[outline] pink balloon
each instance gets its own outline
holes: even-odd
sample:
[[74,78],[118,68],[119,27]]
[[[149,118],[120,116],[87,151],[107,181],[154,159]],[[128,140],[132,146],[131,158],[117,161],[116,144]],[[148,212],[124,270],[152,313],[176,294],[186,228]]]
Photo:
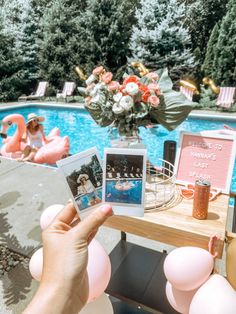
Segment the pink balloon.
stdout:
[[214,274],[201,286],[195,294],[192,300],[190,307],[189,314],[197,314],[201,313],[212,314],[236,314],[236,293],[232,287],[225,278],[217,274]]
[[104,249],[100,243],[94,238],[89,245],[88,250],[88,265],[87,267],[89,283],[89,293],[88,302],[93,301],[102,295],[106,288],[109,282],[111,275],[111,265],[109,257]]
[[64,207],[64,205],[59,204],[55,204],[46,208],[43,212],[40,218],[40,225],[43,231],[44,230],[50,225],[50,224],[57,215]]
[[177,289],[172,286],[170,282],[167,281],[166,288],[166,295],[169,302],[172,307],[177,311],[184,314],[188,314],[189,313],[189,309],[192,299],[194,295],[198,289],[196,289],[188,291],[182,291]]
[[167,279],[176,289],[186,291],[193,290],[197,288],[203,284],[208,278],[212,271],[214,264],[214,259],[212,255],[207,251],[201,248],[193,247],[182,247],[173,250],[166,258],[164,264],[164,272]]
[[30,260],[29,265],[29,270],[31,274],[31,275],[35,280],[39,281],[41,280],[43,265],[43,248],[41,248],[36,251],[35,251]]

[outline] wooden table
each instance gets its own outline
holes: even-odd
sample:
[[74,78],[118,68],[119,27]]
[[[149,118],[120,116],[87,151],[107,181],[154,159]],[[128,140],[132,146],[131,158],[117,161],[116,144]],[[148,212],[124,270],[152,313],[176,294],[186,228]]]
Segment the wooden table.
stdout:
[[112,228],[161,242],[178,247],[185,246],[195,246],[208,249],[209,237],[216,234],[219,235],[220,239],[217,243],[215,248],[218,252],[218,258],[222,258],[224,244],[226,232],[226,225],[229,202],[229,195],[222,194],[209,203],[208,220],[198,220],[192,217],[192,208],[193,200],[186,200],[179,196],[171,207],[158,209],[150,212],[145,212],[145,216],[140,218],[136,217],[115,216],[111,217],[106,221],[105,225]]

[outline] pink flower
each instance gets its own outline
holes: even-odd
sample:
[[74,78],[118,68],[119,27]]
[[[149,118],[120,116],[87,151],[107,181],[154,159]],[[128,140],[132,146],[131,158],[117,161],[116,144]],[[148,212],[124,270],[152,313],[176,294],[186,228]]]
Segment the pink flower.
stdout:
[[107,84],[111,82],[113,75],[111,72],[104,72],[106,73],[102,74],[101,78],[103,82]]
[[120,86],[119,82],[115,81],[111,81],[108,86],[108,88],[110,91],[114,91],[118,90]]
[[148,101],[149,104],[154,107],[158,107],[158,106],[160,102],[160,101],[158,97],[154,95],[150,95],[152,96],[149,96]]
[[154,92],[159,91],[159,85],[156,83],[150,83],[148,86],[149,89],[154,91],[156,91]]
[[149,73],[145,75],[147,77],[153,80],[158,80],[159,78],[158,74],[155,72],[149,72]]
[[92,73],[95,75],[100,75],[103,71],[104,70],[103,66],[98,66],[100,67],[96,67],[93,71]]

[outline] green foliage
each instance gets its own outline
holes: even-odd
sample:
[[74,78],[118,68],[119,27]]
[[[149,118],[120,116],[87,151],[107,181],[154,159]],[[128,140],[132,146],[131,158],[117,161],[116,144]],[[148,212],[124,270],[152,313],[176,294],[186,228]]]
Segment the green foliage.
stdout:
[[212,72],[214,71],[213,66],[214,59],[215,53],[215,47],[217,43],[219,34],[219,27],[218,22],[213,29],[210,38],[208,42],[207,49],[204,62],[202,66],[202,71],[203,71],[205,76],[213,77],[212,76]]
[[216,99],[217,95],[211,90],[211,88],[203,86],[205,85],[200,85],[200,96],[199,103],[197,106],[197,108],[202,109],[208,109],[215,108],[216,110]]
[[21,70],[22,61],[17,51],[14,47],[15,43],[15,38],[3,28],[2,24],[2,20],[0,18],[0,101],[5,101],[15,99],[20,95],[20,91],[22,87],[23,81],[23,74]]
[[194,59],[192,54],[190,51],[191,45],[190,38],[187,27],[183,25],[184,23],[186,11],[185,5],[175,0],[160,0],[156,1],[148,0],[141,0],[141,6],[136,11],[137,24],[134,26],[130,43],[130,47],[132,51],[132,59],[141,61],[150,69],[154,70],[166,67],[169,68],[170,73],[174,72],[174,77],[180,77],[183,71],[191,69],[194,65]]
[[130,1],[122,0],[91,0],[88,4],[87,8],[82,16],[79,17],[78,22],[80,26],[80,35],[78,39],[79,45],[79,57],[78,62],[87,73],[90,73],[95,66],[99,64],[106,65],[107,68],[113,72],[115,72],[127,62],[127,58],[130,54],[128,44],[131,33],[131,28],[135,21],[134,12],[136,1],[134,0]]
[[221,21],[222,17],[226,14],[226,7],[228,0],[197,0],[188,6],[188,11],[186,15],[186,20],[185,24],[189,29],[191,37],[192,46],[193,50],[198,49],[199,54],[198,55],[198,59],[200,66],[203,62],[205,57],[207,47],[207,43],[211,34],[212,30],[217,22]]
[[215,53],[213,63],[212,78],[221,86],[236,86],[236,60],[235,55],[236,57],[236,4],[235,0],[230,0],[227,8],[228,10],[226,15],[223,19],[220,28],[219,32],[219,36],[215,48]]
[[79,57],[79,52],[80,47],[77,39],[80,32],[77,23],[77,18],[70,13],[74,11],[73,6],[67,6],[64,0],[56,0],[45,13],[42,19],[42,23],[43,35],[40,44],[39,57],[40,75],[43,79],[47,80],[56,88],[62,87],[62,86],[65,81],[78,79],[73,69],[78,64]]

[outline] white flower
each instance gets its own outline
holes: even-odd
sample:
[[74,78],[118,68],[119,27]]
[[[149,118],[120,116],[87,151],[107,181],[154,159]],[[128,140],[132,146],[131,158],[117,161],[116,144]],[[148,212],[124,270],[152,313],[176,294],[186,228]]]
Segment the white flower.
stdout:
[[135,95],[139,92],[139,88],[137,84],[133,82],[129,82],[131,83],[127,83],[127,85],[125,87],[126,92],[131,95]]
[[118,103],[115,103],[112,108],[112,110],[115,114],[119,114],[123,112],[124,110],[123,106],[122,108]]
[[90,92],[90,96],[95,97],[93,96],[97,96],[96,95],[101,88],[103,86],[99,83],[97,84],[96,84],[92,90]]
[[96,81],[97,77],[96,76],[92,74],[93,75],[90,75],[86,81],[85,81],[87,85],[89,85],[95,81]]
[[115,102],[119,102],[122,97],[122,93],[120,92],[118,93],[116,93],[113,97],[113,98]]
[[131,96],[127,95],[128,96],[123,96],[121,99],[119,105],[120,103],[120,105],[125,111],[129,111],[133,106],[134,102],[133,103],[133,98]]

